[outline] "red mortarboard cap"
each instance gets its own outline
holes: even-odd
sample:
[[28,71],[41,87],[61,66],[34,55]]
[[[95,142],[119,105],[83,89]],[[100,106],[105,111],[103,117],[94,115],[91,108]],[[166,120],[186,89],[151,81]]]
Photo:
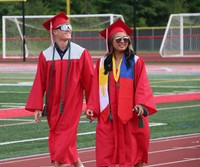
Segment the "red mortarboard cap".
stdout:
[[105,29],[100,32],[101,35],[106,39],[106,38],[110,38],[113,34],[120,32],[124,32],[128,35],[132,34],[133,32],[133,30],[129,27],[120,19],[118,19],[118,20]]
[[52,18],[44,22],[43,25],[48,31],[50,31],[51,25],[52,23],[52,29],[54,29],[59,25],[67,23],[68,18],[64,12],[62,12],[56,15]]

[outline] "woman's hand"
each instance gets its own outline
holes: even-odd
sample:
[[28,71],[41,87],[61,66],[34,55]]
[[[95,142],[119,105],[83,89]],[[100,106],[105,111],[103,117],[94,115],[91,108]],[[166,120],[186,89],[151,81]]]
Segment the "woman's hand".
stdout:
[[42,117],[42,111],[38,110],[35,110],[34,117],[35,122],[40,123],[41,122],[40,118]]
[[133,110],[134,111],[138,114],[137,115],[141,117],[144,113],[144,111],[142,105],[138,104],[136,104]]

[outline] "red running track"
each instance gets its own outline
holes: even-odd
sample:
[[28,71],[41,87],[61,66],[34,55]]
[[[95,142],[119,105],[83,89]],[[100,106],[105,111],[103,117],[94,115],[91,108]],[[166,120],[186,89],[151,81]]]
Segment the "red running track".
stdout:
[[[159,139],[151,140],[150,144],[149,157],[149,163],[144,167],[200,167],[200,133],[196,134],[174,137],[163,138]],[[50,159],[48,154],[42,154],[44,155],[31,156],[6,160],[0,160],[0,167],[52,167],[54,166],[50,163]],[[84,149],[80,149],[79,151],[79,155],[81,159],[85,166],[86,167],[95,167],[95,152],[94,148],[88,148]],[[70,165],[66,165],[66,166],[71,167]]]

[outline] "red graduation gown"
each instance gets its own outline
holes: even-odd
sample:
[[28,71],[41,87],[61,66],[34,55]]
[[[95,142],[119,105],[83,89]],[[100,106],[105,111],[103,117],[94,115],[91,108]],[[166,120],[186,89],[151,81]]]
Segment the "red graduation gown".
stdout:
[[[85,91],[86,99],[87,100],[89,96],[91,87],[90,84],[91,84],[94,71],[94,66],[90,55],[88,51],[72,42],[71,43],[70,66],[68,79],[64,97],[63,108],[63,113],[61,116],[59,109],[60,100],[62,96],[62,92],[64,91],[64,81],[66,77],[66,73],[68,65],[68,60],[69,48],[62,59],[62,61],[58,53],[55,48],[54,70],[52,77],[52,84],[50,89],[50,93],[48,97],[48,112],[47,118],[50,130],[49,131],[49,138],[48,142],[50,154],[52,161],[56,161],[67,164],[71,164],[78,160],[78,155],[76,147],[77,135],[77,129],[80,117],[82,111],[83,97],[83,90]],[[25,108],[30,111],[41,110],[43,109],[43,96],[45,91],[47,92],[50,81],[51,69],[52,63],[53,47],[49,47],[44,51],[40,53],[39,58],[36,76],[29,96]]]
[[[110,78],[110,96],[113,121],[107,120],[106,123],[100,113],[99,98],[98,76],[99,70],[99,62],[98,60],[96,67],[93,84],[92,92],[88,104],[88,108],[93,110],[98,117],[97,127],[96,128],[96,162],[97,166],[108,166],[118,164],[121,166],[132,166],[139,162],[144,161],[142,162],[147,163],[148,159],[148,152],[150,136],[150,131],[148,121],[148,117],[143,117],[144,128],[138,128],[138,116],[133,111],[132,118],[125,123],[122,122],[118,115],[119,90],[116,86],[116,82],[111,71]],[[146,72],[145,66],[143,60],[137,56],[135,56],[135,75],[134,73],[135,90],[133,100],[133,106],[136,104],[144,104],[148,110],[150,114],[156,113],[156,107],[151,90]],[[129,90],[126,91],[129,93]]]

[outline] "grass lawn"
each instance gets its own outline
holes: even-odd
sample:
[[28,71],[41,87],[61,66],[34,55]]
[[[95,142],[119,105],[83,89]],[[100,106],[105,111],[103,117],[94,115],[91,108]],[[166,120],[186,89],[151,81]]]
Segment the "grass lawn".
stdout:
[[[0,159],[10,158],[43,153],[48,153],[47,141],[48,131],[48,126],[44,117],[43,122],[38,124],[33,121],[33,117],[20,117],[22,118],[6,119],[0,119]],[[184,101],[184,102],[160,104],[157,105],[158,111],[157,113],[149,117],[150,126],[156,123],[162,124],[159,126],[151,126],[151,139],[170,136],[189,134],[196,133],[200,133],[200,117],[199,115],[200,101]],[[34,78],[35,73],[0,72],[0,109],[7,108],[11,108],[24,107],[31,88],[31,83]],[[199,73],[195,74],[187,73],[164,74],[150,73],[149,78],[154,95],[177,93],[196,92],[200,90],[200,77]],[[95,134],[96,122],[91,123],[82,115],[78,133],[78,148],[81,148],[95,146]]]

